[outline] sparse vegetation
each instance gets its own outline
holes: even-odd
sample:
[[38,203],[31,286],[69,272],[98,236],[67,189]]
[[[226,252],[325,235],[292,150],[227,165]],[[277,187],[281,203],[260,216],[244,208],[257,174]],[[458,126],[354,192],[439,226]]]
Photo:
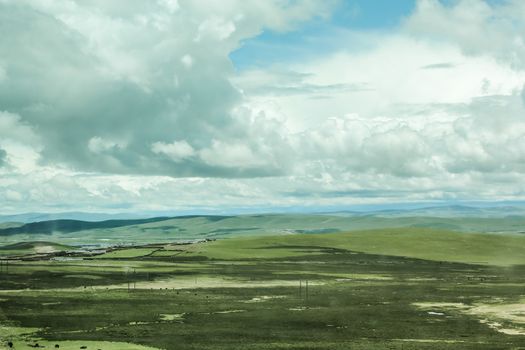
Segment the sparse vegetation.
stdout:
[[[523,305],[525,266],[521,249],[525,237],[514,235],[484,235],[422,229],[398,230],[398,229],[332,234],[308,234],[227,239],[188,245],[164,245],[122,248],[105,254],[72,261],[12,261],[8,274],[0,274],[0,342],[13,341],[17,350],[36,342],[49,348],[59,343],[60,349],[96,348],[107,349],[349,349],[518,349],[525,346],[522,322],[507,315],[515,305]],[[308,280],[308,298],[304,291]],[[465,305],[460,308],[446,305]],[[505,310],[505,314],[493,311]]]

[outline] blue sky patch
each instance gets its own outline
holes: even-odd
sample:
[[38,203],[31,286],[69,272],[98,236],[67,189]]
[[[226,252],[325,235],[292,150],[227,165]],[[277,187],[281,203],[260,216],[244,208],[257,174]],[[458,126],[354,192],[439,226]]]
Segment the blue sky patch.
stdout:
[[[239,70],[257,67],[264,67],[296,60],[299,57],[306,59],[341,49],[341,41],[337,39],[340,33],[346,31],[358,31],[362,30],[387,31],[398,26],[401,20],[412,12],[415,6],[415,0],[347,0],[339,3],[336,9],[329,19],[316,18],[304,24],[295,30],[284,33],[266,30],[255,38],[244,41],[239,49],[231,53],[230,57],[235,67]],[[351,41],[348,48],[352,49],[354,45],[361,46]]]

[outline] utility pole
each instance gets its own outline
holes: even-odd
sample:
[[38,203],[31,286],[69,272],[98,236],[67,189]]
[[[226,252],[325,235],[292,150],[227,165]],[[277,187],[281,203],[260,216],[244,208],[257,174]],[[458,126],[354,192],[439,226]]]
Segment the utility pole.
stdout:
[[302,282],[300,279],[299,284],[299,298],[302,298]]

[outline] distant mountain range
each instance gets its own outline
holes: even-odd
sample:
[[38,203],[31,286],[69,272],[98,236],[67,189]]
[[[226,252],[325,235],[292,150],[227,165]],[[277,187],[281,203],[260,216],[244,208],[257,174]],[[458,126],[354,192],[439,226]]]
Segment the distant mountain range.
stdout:
[[121,220],[110,220],[91,222],[92,221],[69,220],[59,219],[61,220],[50,220],[30,223],[3,228],[0,228],[0,235],[31,234],[49,234],[56,232],[66,233],[97,229],[108,229],[126,226],[138,225],[153,222],[157,222],[169,219],[161,217],[159,218]]
[[5,222],[9,222],[28,223],[45,221],[56,220],[72,220],[93,221],[116,220],[120,220],[141,219],[151,217],[150,215],[121,213],[117,214],[92,213],[82,212],[64,212],[62,213],[26,213],[10,215],[0,215],[0,223]]
[[384,217],[412,217],[416,216],[435,217],[447,218],[462,217],[497,218],[502,218],[510,216],[525,216],[525,207],[513,206],[481,207],[475,207],[459,205],[454,205],[450,206],[438,206],[409,209],[392,209],[361,211],[345,211],[326,213],[333,215],[360,216],[358,215],[372,215]]
[[[439,217],[492,217],[525,216],[525,205],[474,206],[460,205],[448,205],[444,206],[425,206],[413,208],[407,208],[402,206],[399,208],[378,209],[373,207],[361,208],[354,210],[331,210],[327,211],[302,209],[302,213],[312,215],[319,214],[341,216],[364,216],[371,215],[385,217],[411,217],[416,216]],[[0,215],[0,223],[29,223],[56,220],[75,220],[96,222],[110,220],[127,220],[182,216],[200,216],[195,211],[187,212],[177,215],[172,212],[164,212],[157,211],[153,212],[133,213],[116,213],[112,214],[102,213],[76,212],[46,213],[26,213],[10,215]],[[261,213],[272,214],[301,214],[300,210],[289,211],[284,208],[281,210],[261,210]],[[204,216],[214,216],[213,212],[205,212]],[[231,213],[232,217],[240,214],[235,211]]]
[[192,215],[172,217],[159,217],[140,219],[114,219],[98,221],[92,221],[65,219],[39,221],[30,223],[0,223],[0,246],[25,241],[52,241],[63,244],[74,245],[105,245],[183,241],[240,236],[304,234],[338,232],[361,230],[413,227],[466,232],[473,232],[525,234],[525,216],[522,209],[513,207],[483,208],[475,208],[460,206],[443,207],[397,210],[384,210],[372,212],[353,212],[343,211],[332,213],[302,214],[271,214],[249,215]]

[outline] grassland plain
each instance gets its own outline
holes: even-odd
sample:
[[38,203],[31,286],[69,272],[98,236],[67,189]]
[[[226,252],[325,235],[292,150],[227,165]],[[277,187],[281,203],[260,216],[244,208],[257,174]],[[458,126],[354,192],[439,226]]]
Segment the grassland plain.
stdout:
[[156,349],[493,349],[525,349],[525,320],[523,314],[525,294],[525,236],[450,232],[442,230],[411,228],[328,234],[300,234],[244,238],[240,237],[188,245],[162,244],[124,248],[97,256],[87,256],[80,260],[11,260],[7,272],[4,264],[0,279],[0,348],[12,340],[16,349],[28,349],[36,343],[50,349],[57,343],[61,349]]

